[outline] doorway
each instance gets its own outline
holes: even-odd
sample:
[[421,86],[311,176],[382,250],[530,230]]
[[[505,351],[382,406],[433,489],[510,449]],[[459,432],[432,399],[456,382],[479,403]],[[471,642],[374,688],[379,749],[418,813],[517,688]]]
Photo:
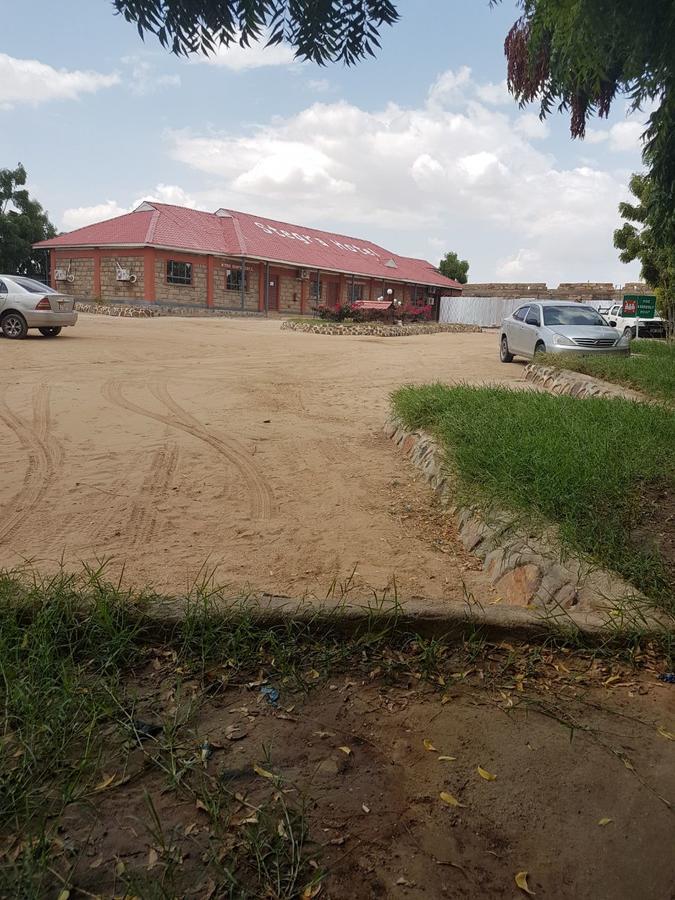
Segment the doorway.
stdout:
[[278,311],[279,307],[279,276],[270,274],[268,281],[268,311]]

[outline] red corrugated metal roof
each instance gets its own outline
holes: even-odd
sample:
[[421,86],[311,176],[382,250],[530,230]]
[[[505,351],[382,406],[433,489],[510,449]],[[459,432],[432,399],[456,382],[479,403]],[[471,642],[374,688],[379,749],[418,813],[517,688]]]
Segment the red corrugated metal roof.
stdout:
[[165,204],[146,202],[134,212],[82,228],[35,245],[39,248],[65,248],[137,245],[175,248],[196,252],[257,258],[315,270],[334,271],[391,281],[400,281],[460,289],[460,284],[439,274],[429,262],[395,254],[367,240],[295,225],[231,210],[221,210],[211,213]]

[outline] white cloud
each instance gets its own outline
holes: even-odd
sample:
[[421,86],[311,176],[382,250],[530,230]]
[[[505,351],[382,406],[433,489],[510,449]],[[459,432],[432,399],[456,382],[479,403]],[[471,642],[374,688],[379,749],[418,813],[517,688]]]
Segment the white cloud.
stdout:
[[8,109],[19,103],[35,105],[61,99],[75,99],[86,93],[94,93],[103,88],[110,87],[119,83],[121,79],[117,73],[105,74],[92,71],[57,69],[36,60],[15,58],[0,52],[0,108]]
[[317,93],[326,93],[334,89],[330,82],[326,79],[311,79],[307,82],[307,86],[313,91]]
[[476,97],[481,101],[489,105],[503,105],[515,102],[508,91],[506,80],[496,83],[488,83],[481,85],[477,85],[475,91]]
[[[193,170],[192,185],[202,175],[204,190],[190,192],[189,199],[203,209],[236,208],[289,221],[368,236],[397,252],[436,259],[443,250],[455,249],[470,260],[472,278],[476,281],[508,278],[547,282],[591,280],[618,282],[636,277],[638,272],[619,263],[612,242],[612,231],[620,224],[616,205],[627,196],[628,164],[620,172],[601,170],[596,163],[557,163],[549,140],[522,121],[523,117],[515,105],[497,109],[478,100],[480,89],[467,69],[443,74],[434,82],[425,101],[411,109],[392,103],[371,111],[347,102],[317,102],[287,118],[277,117],[246,132],[169,131],[164,136],[169,155]],[[163,185],[161,199],[183,203],[181,187]],[[87,210],[68,210],[69,223],[87,216]],[[582,143],[573,146],[581,156],[584,148]]]
[[181,85],[181,79],[179,74],[157,73],[155,66],[149,61],[137,56],[122,57],[122,62],[130,68],[129,89],[137,96],[147,96],[167,87],[177,87]]
[[155,188],[138,197],[127,206],[123,206],[112,200],[90,206],[75,207],[66,209],[62,216],[62,224],[63,230],[68,231],[128,213],[137,207],[144,200],[148,200],[194,208],[198,205],[193,197],[178,186],[159,183]]
[[264,67],[275,66],[288,66],[296,62],[293,49],[287,44],[282,43],[266,47],[264,42],[251,43],[248,47],[242,47],[237,42],[227,47],[220,45],[214,54],[207,56],[201,56],[195,59],[196,62],[204,63],[224,67],[236,72]]
[[611,151],[621,153],[641,151],[642,145],[641,137],[645,130],[645,124],[641,121],[635,121],[631,118],[613,125],[607,129],[587,129],[585,140],[592,144],[606,143]]
[[529,113],[519,116],[515,123],[516,130],[525,137],[534,140],[543,139],[549,136],[550,132],[549,126],[534,113]]

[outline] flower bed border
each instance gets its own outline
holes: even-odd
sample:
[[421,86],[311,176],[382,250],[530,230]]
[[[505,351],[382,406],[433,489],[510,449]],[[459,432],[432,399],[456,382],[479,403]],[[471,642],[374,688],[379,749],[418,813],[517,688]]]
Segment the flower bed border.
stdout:
[[[513,529],[506,514],[493,513],[488,519],[475,508],[452,506],[451,484],[446,473],[445,453],[434,437],[421,430],[411,431],[395,416],[385,423],[384,431],[421,472],[425,480],[436,492],[454,520],[464,547],[482,561],[482,568],[494,587],[502,606],[525,610],[531,621],[545,622],[553,627],[573,627],[585,632],[595,632],[600,628],[623,629],[648,628],[660,633],[669,626],[632,586],[613,573],[564,554],[554,536],[549,534],[533,537]],[[489,612],[482,606],[483,613],[489,618]]]
[[147,305],[125,304],[91,303],[76,301],[75,308],[78,312],[116,317],[142,318],[173,317],[251,318],[263,318],[262,313],[244,310],[231,310],[197,307],[186,305],[181,306],[158,304]]
[[441,323],[417,324],[397,326],[384,323],[358,323],[347,325],[340,323],[319,320],[315,322],[298,322],[286,319],[281,325],[281,329],[308,333],[337,336],[350,336],[404,337],[415,335],[422,335],[440,333],[482,333],[480,326]]

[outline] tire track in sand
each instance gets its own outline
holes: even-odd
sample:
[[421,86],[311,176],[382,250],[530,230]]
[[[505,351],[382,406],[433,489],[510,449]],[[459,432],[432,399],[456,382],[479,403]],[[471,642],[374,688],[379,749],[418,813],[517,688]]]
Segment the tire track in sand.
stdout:
[[273,496],[271,488],[248,457],[246,449],[238,442],[231,439],[219,438],[207,431],[200,422],[172,398],[163,382],[151,386],[151,390],[156,398],[166,407],[170,415],[147,409],[128,399],[124,394],[122,389],[123,385],[119,379],[111,379],[104,384],[102,390],[104,396],[109,402],[140,415],[179,429],[208,445],[237,469],[244,481],[250,498],[251,516],[254,520],[266,520],[271,517],[273,506]]
[[34,390],[32,400],[32,423],[28,424],[13,411],[6,399],[6,390],[0,391],[0,420],[15,436],[27,454],[27,467],[20,490],[6,504],[6,513],[0,517],[0,543],[4,543],[9,535],[17,528],[36,506],[56,481],[57,472],[60,467],[63,455],[62,447],[50,432],[51,420],[50,415],[49,386],[41,384]]
[[178,464],[179,448],[175,443],[165,443],[162,447],[158,448],[152,456],[145,476],[142,482],[132,508],[127,524],[126,537],[128,542],[136,547],[149,543],[155,536],[157,529],[156,503],[167,493]]

